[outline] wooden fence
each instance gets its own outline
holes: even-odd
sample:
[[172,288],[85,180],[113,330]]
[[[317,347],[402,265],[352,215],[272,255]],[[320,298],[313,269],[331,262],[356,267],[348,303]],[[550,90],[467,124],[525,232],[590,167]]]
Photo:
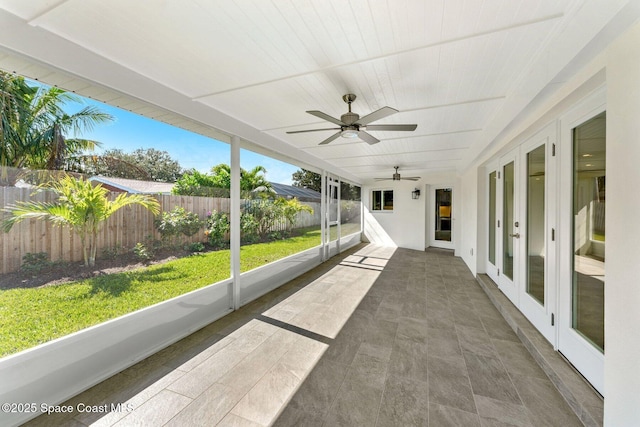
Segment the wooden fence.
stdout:
[[[79,237],[70,231],[68,227],[54,226],[51,222],[40,220],[27,220],[15,225],[8,233],[0,232],[0,274],[16,271],[20,268],[23,257],[28,253],[46,252],[51,261],[66,261],[75,262],[83,260],[82,249]],[[154,216],[141,206],[134,205],[121,208],[107,220],[98,236],[98,259],[104,249],[119,247],[130,249],[138,243],[161,238],[154,225]],[[156,195],[162,211],[169,211],[179,206],[190,212],[195,212],[203,221],[209,212],[215,211],[228,213],[230,209],[230,200],[225,198],[215,198],[190,196]],[[55,193],[47,191],[34,193],[33,189],[10,187],[0,187],[0,207],[6,207],[19,201],[54,202],[56,198]],[[308,227],[320,224],[320,203],[304,203],[312,206],[314,213],[300,212],[296,227]],[[203,242],[207,240],[203,227],[199,232],[183,242]],[[281,220],[273,230],[283,230],[287,223]],[[109,197],[113,199],[117,196],[113,194]]]

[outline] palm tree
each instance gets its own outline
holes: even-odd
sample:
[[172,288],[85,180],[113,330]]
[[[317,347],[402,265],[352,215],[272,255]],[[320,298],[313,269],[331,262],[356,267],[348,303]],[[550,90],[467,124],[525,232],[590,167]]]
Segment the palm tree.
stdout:
[[269,181],[267,181],[264,175],[267,171],[263,166],[258,165],[248,171],[241,168],[241,180],[240,184],[242,192],[247,193],[259,189],[262,191],[268,191],[271,189],[271,185]]
[[[258,165],[250,170],[240,169],[240,186],[242,198],[251,198],[256,193],[268,193],[272,192],[272,187],[270,182],[266,180],[264,175],[267,171],[265,167]],[[223,163],[217,165],[212,168],[212,177],[215,185],[224,188],[230,189],[231,179],[231,169],[229,165]]]
[[66,138],[70,134],[78,135],[85,131],[90,131],[95,125],[113,120],[112,116],[94,107],[86,107],[73,114],[67,114],[62,107],[69,102],[81,102],[81,98],[57,88],[32,87],[28,85],[22,77],[0,72],[0,167],[62,169],[67,158],[84,150],[91,150],[99,146],[98,142],[80,138]]
[[67,138],[66,135],[72,134],[77,135],[86,131],[90,131],[98,124],[112,121],[113,117],[109,114],[105,113],[94,107],[85,107],[73,114],[67,114],[62,107],[69,102],[80,102],[80,98],[58,88],[53,87],[48,89],[42,88],[38,89],[30,104],[30,113],[24,131],[29,135],[30,145],[33,149],[29,154],[28,167],[52,170],[59,170],[63,168],[67,159],[74,154],[87,150],[92,150],[100,146],[100,142],[79,138]]
[[21,160],[25,158],[24,153],[28,150],[27,143],[21,134],[20,129],[24,127],[21,124],[29,114],[29,99],[35,94],[36,89],[28,86],[23,78],[15,75],[5,73],[0,71],[0,167],[2,170],[1,181],[15,182],[15,173],[11,173],[11,177],[9,177],[10,172],[15,172],[15,170],[9,171],[6,166],[13,167],[22,167]]
[[107,197],[108,190],[99,184],[94,186],[90,181],[66,175],[59,180],[51,182],[41,187],[53,190],[59,195],[57,203],[33,202],[19,202],[15,205],[11,205],[1,211],[11,214],[1,222],[2,229],[7,233],[13,225],[27,219],[42,219],[53,222],[54,224],[67,226],[80,237],[83,248],[84,266],[95,266],[98,233],[107,219],[118,210],[127,205],[138,204],[149,210],[156,216],[160,210],[158,201],[152,197],[145,195],[120,193],[112,202]]

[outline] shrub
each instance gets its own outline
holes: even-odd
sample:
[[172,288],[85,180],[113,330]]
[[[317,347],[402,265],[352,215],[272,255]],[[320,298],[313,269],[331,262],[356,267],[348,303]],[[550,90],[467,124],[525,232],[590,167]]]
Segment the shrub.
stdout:
[[360,201],[344,200],[341,203],[341,211],[340,215],[342,224],[352,222],[359,217],[360,213]]
[[269,232],[276,222],[283,217],[283,204],[266,199],[257,199],[245,203],[244,210],[246,213],[250,213],[258,224],[257,229],[257,233],[261,239],[266,239]]
[[115,246],[111,247],[106,247],[102,249],[102,254],[103,258],[110,259],[112,260],[115,259],[126,251],[124,247],[120,244],[116,244]]
[[296,226],[297,219],[298,213],[304,211],[312,215],[314,211],[313,208],[307,205],[300,203],[297,198],[287,200],[280,198],[276,201],[282,205],[282,212],[287,221],[289,231]]
[[52,265],[53,264],[49,261],[47,252],[40,252],[38,253],[26,253],[23,257],[23,262],[21,266],[21,270],[35,274]]
[[153,251],[149,249],[146,245],[138,241],[132,250],[135,255],[138,259],[142,261],[146,261],[150,260],[153,256]]
[[191,252],[200,252],[204,251],[205,247],[203,243],[199,242],[193,242],[186,246],[186,249]]
[[209,243],[213,248],[217,249],[225,247],[228,243],[227,234],[229,232],[230,226],[228,216],[224,213],[214,211],[208,213],[206,221],[206,228],[205,233],[208,237]]
[[155,221],[155,225],[162,237],[163,242],[171,242],[181,235],[189,237],[197,233],[203,225],[203,222],[199,219],[198,215],[192,212],[188,212],[182,207],[177,207],[170,211],[166,211],[162,212],[161,217]]
[[241,215],[240,223],[241,233],[241,242],[244,244],[249,244],[254,243],[260,240],[259,231],[259,224],[251,213],[243,212]]

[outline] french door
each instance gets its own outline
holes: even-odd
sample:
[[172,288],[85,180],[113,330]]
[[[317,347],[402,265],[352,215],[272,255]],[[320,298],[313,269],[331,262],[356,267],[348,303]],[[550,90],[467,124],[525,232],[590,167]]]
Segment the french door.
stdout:
[[486,186],[488,193],[487,220],[487,255],[485,269],[486,273],[495,283],[499,283],[498,274],[498,262],[500,258],[498,255],[499,224],[497,203],[498,197],[498,162],[496,161],[486,167]]
[[563,214],[561,218],[560,276],[559,308],[561,313],[558,345],[558,349],[600,393],[604,395],[604,363],[605,341],[604,330],[605,243],[606,163],[606,116],[603,93],[596,95],[563,118],[561,136],[567,143],[561,157],[561,210]]
[[528,319],[576,368],[602,395],[604,388],[604,359],[605,343],[604,330],[606,159],[606,126],[605,91],[602,87],[568,113],[486,167],[487,223],[486,271],[498,285],[500,289]]
[[555,315],[556,307],[556,279],[555,247],[556,201],[551,190],[555,184],[555,128],[549,127],[500,158],[496,169],[490,170],[488,175],[489,211],[489,228],[487,272],[493,276],[500,289],[553,345],[556,341]]
[[500,259],[498,267],[498,285],[500,290],[518,307],[519,294],[516,286],[520,267],[518,260],[520,260],[520,224],[518,212],[519,192],[517,191],[519,180],[518,171],[519,149],[516,148],[500,158],[498,172],[499,188],[498,192],[497,203],[499,238],[497,247]]
[[521,200],[520,206],[521,234],[519,241],[521,257],[519,261],[520,271],[518,291],[519,291],[519,309],[554,346],[556,341],[556,309],[557,305],[556,268],[556,233],[557,213],[555,193],[556,173],[556,134],[555,127],[551,127],[534,137],[520,147],[521,156],[520,160],[521,176],[520,188]]

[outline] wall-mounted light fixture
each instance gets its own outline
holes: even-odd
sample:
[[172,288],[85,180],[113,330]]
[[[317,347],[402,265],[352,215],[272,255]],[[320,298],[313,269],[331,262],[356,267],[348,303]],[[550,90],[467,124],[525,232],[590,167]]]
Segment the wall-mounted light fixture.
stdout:
[[412,192],[412,199],[419,199],[420,194],[420,190],[417,188],[415,188]]

